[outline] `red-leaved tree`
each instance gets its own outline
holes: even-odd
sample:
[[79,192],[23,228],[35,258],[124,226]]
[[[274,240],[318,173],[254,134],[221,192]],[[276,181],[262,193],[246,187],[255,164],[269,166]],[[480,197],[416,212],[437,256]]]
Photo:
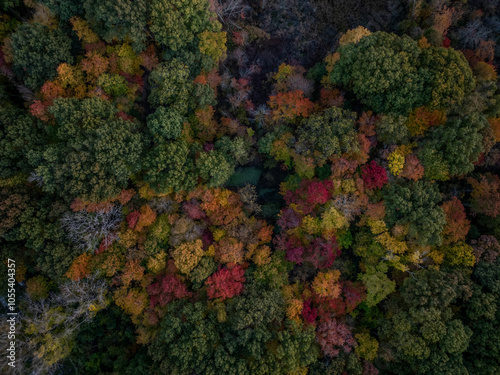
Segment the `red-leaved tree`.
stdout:
[[158,304],[162,307],[168,303],[174,300],[184,298],[191,296],[191,294],[188,290],[185,284],[183,284],[178,275],[168,274],[159,278],[158,281],[152,284],[147,287],[147,291],[150,296],[150,307],[153,308]]
[[325,356],[333,357],[338,356],[341,350],[346,353],[351,353],[352,348],[356,346],[356,342],[349,327],[344,323],[335,319],[321,323],[318,327],[316,334],[318,342]]
[[370,190],[377,188],[381,188],[387,183],[388,179],[386,170],[378,164],[373,160],[368,164],[364,165],[361,170],[361,174],[366,188]]
[[315,322],[317,315],[317,308],[313,307],[312,308],[312,303],[311,299],[308,299],[303,302],[302,317],[303,317],[305,322],[312,324]]
[[207,294],[210,299],[219,298],[224,299],[233,297],[240,294],[243,290],[244,286],[243,284],[245,280],[244,275],[245,271],[243,267],[239,265],[236,265],[230,268],[225,268],[221,269],[212,275],[204,282],[207,287]]

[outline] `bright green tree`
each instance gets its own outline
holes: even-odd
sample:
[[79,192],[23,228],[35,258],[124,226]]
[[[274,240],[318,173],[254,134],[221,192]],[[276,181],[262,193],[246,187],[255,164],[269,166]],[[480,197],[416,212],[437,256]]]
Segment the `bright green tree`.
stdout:
[[419,159],[424,167],[424,175],[427,179],[431,180],[444,181],[450,179],[449,166],[442,154],[433,147],[431,142],[426,142],[421,149],[418,154]]
[[25,156],[31,150],[39,149],[45,140],[40,121],[35,119],[25,112],[12,106],[7,105],[0,107],[0,179],[4,179],[12,177],[19,173],[27,175],[33,170],[29,164]]
[[51,140],[40,152],[33,150],[29,153],[28,158],[31,164],[35,167],[36,174],[42,178],[42,190],[51,193],[56,192],[66,199],[71,200],[77,197],[91,201],[102,201],[116,196],[127,184],[131,175],[138,171],[140,157],[142,149],[141,136],[137,132],[138,124],[133,121],[127,121],[115,116],[116,110],[113,105],[98,98],[92,98],[80,100],[72,98],[70,99],[56,99],[49,110],[54,115],[55,125],[47,127],[47,131]]
[[407,36],[402,37],[384,32],[376,32],[363,38],[357,43],[344,45],[339,47],[340,60],[335,63],[330,79],[332,83],[341,84],[352,90],[359,99],[379,113],[386,113],[407,114],[411,109],[424,105],[439,107],[457,103],[464,99],[464,96],[474,88],[475,83],[472,72],[463,55],[451,49],[447,50],[442,47],[433,47],[422,50],[416,41]]
[[102,74],[97,81],[97,85],[101,86],[105,93],[112,96],[116,97],[125,95],[128,91],[127,82],[123,76],[116,74]]
[[500,372],[500,263],[497,259],[496,263],[480,261],[473,271],[472,279],[475,283],[474,294],[467,302],[467,307],[466,314],[467,318],[466,322],[473,332],[470,345],[464,355],[466,361],[466,365],[470,374],[485,375],[491,375]]
[[160,324],[160,331],[149,348],[149,352],[153,359],[157,363],[162,374],[188,374],[195,372],[211,375],[220,374],[285,374],[296,371],[314,362],[319,354],[312,327],[302,329],[294,322],[284,321],[284,301],[279,291],[263,289],[255,285],[248,285],[242,295],[234,298],[225,306],[211,310],[201,302],[193,303],[180,300],[168,305],[166,316]]
[[101,36],[108,44],[114,40],[121,41],[131,41],[135,51],[139,52],[144,48],[144,44],[146,37],[146,33],[145,29],[149,15],[148,8],[148,2],[144,0],[111,0],[107,1],[91,0],[84,0],[84,6],[86,19],[90,24],[91,28]]
[[174,140],[180,137],[185,119],[177,110],[162,106],[157,108],[156,111],[147,117],[147,125],[154,138],[159,144],[167,140]]
[[376,305],[387,297],[387,296],[395,291],[396,287],[395,281],[389,279],[387,275],[388,265],[381,261],[377,266],[368,266],[365,273],[359,275],[359,279],[365,284],[367,293],[366,304],[371,307]]
[[388,305],[389,310],[387,317],[382,323],[379,329],[379,334],[382,341],[391,352],[394,359],[389,365],[393,373],[404,374],[424,374],[428,375],[449,374],[468,374],[463,359],[463,353],[468,347],[473,331],[454,315],[454,304],[458,303],[461,298],[468,298],[467,282],[463,275],[456,273],[451,274],[434,270],[422,270],[405,280],[399,295],[394,296]]
[[234,162],[224,154],[217,150],[201,153],[199,157],[196,161],[196,165],[199,170],[200,176],[206,181],[209,187],[220,187],[225,184],[234,171]]
[[441,244],[442,239],[441,235],[445,222],[445,216],[443,210],[438,205],[441,200],[441,196],[438,187],[434,184],[427,181],[421,180],[411,183],[397,183],[385,186],[383,193],[386,210],[386,214],[385,221],[390,227],[396,224],[409,225],[409,238],[423,245]]
[[27,87],[33,90],[38,89],[46,81],[54,78],[57,73],[57,67],[62,63],[66,63],[70,64],[74,61],[70,51],[71,47],[71,39],[59,29],[50,29],[46,26],[36,23],[23,23],[11,37],[11,44],[14,56],[13,69],[17,76],[24,82]]
[[149,82],[152,88],[148,100],[154,106],[170,106],[170,108],[176,110],[183,115],[187,114],[188,109],[192,106],[190,96],[192,92],[193,85],[189,79],[189,71],[188,66],[176,59],[172,60],[161,64],[152,71],[149,78]]
[[194,187],[197,181],[197,175],[195,172],[193,157],[186,142],[180,141],[164,143],[153,148],[147,155],[143,163],[143,169],[145,173],[143,180],[149,183],[152,189],[159,193],[175,192],[182,191],[188,191]]
[[438,108],[445,108],[455,104],[461,103],[465,96],[473,90],[475,86],[475,80],[469,64],[462,53],[451,48],[435,47],[430,47],[422,50],[420,61],[422,68],[428,72],[429,77],[426,83],[430,85],[430,98],[426,98],[429,102],[430,106]]
[[358,43],[341,46],[338,50],[341,59],[336,63],[329,79],[336,84],[341,84],[352,90],[360,100],[380,113],[400,113],[404,114],[411,109],[425,103],[425,78],[418,65],[418,60],[420,53],[420,49],[415,41],[406,36],[401,37],[383,32],[377,32],[361,39]]
[[[442,160],[446,164],[451,175],[462,175],[471,172],[474,168],[474,164],[478,159],[481,152],[483,152],[483,138],[481,131],[489,126],[483,115],[474,112],[471,116],[450,118],[446,125],[436,127],[429,132],[429,140],[424,144],[424,148],[429,148],[439,154],[438,159]],[[429,162],[426,160],[424,162],[424,169]]]
[[220,32],[221,26],[218,21],[211,21],[211,14],[207,0],[181,1],[183,0],[153,0],[151,7],[151,30],[158,42],[173,51],[177,51],[190,45],[197,45],[198,41],[198,35],[205,31]]
[[297,129],[297,140],[293,147],[298,154],[308,157],[313,157],[318,166],[324,164],[331,156],[340,154],[351,151],[355,151],[359,149],[355,128],[356,114],[338,107],[331,107],[323,112],[313,115],[302,122]]
[[86,0],[74,0],[70,1],[64,0],[41,0],[40,3],[48,7],[52,13],[56,15],[60,20],[65,21],[69,21],[71,17],[78,16],[83,16],[84,12],[83,4]]
[[37,187],[28,185],[20,185],[11,187],[0,189],[0,244],[1,254],[5,257],[22,260],[29,269],[33,268],[53,279],[58,279],[62,277],[73,261],[80,253],[76,247],[71,246],[61,225],[60,219],[67,209],[62,201],[51,195],[41,193]]
[[408,129],[405,123],[407,118],[403,116],[382,115],[379,120],[376,124],[377,139],[387,144],[404,144],[408,143],[410,136]]

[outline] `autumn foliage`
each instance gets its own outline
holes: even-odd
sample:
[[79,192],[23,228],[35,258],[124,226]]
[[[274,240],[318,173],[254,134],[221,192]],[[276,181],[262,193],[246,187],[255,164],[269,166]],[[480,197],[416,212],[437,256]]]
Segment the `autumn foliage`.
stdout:
[[500,212],[500,178],[498,175],[488,174],[481,175],[479,179],[468,178],[468,182],[472,185],[473,190],[471,194],[472,200],[472,207],[475,212],[487,215],[487,216],[496,217]]
[[362,177],[364,182],[367,189],[382,188],[388,180],[387,174],[385,169],[379,165],[373,160],[369,163],[371,164],[366,164],[362,169]]
[[[356,2],[352,0],[302,2],[223,0],[8,0],[0,5],[0,282],[8,296],[16,291],[18,374],[164,374],[389,375],[490,375],[500,373],[500,176],[500,99],[498,83],[500,16],[497,1]],[[0,361],[0,374],[11,371],[6,361]],[[9,341],[1,340],[2,352],[8,352]],[[16,285],[10,282],[14,263]]]
[[449,201],[443,203],[443,210],[445,214],[446,218],[446,224],[443,229],[443,243],[447,244],[459,241],[464,240],[470,228],[470,222],[467,218],[464,207],[460,200],[456,197],[453,197],[453,199]]
[[222,300],[233,297],[240,294],[243,290],[244,286],[245,276],[244,278],[245,270],[240,265],[236,265],[231,267],[221,269],[208,278],[205,283],[207,286],[207,294],[210,299],[219,298]]
[[313,103],[308,98],[304,97],[304,93],[300,90],[295,90],[295,91],[284,93],[279,93],[270,97],[269,104],[270,107],[273,111],[273,120],[279,120],[281,119],[289,121],[293,120],[297,117],[307,117],[312,109]]

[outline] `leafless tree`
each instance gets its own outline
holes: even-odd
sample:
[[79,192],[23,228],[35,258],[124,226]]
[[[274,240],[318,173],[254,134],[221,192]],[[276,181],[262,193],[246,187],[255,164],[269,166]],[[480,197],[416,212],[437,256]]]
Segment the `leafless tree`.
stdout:
[[251,213],[260,213],[262,209],[260,205],[256,203],[258,198],[256,188],[254,185],[247,184],[238,190],[241,199],[244,204],[246,209]]
[[[78,328],[78,326],[92,319],[99,306],[106,306],[106,299],[107,285],[104,279],[99,278],[97,274],[76,281],[70,280],[60,285],[58,293],[52,293],[48,298],[38,301],[33,300],[27,297],[23,300],[24,308],[26,312],[23,316],[23,321],[25,325],[29,325],[34,324],[40,334],[55,330],[61,325],[67,327],[66,331]],[[54,307],[60,307],[63,309],[54,309]]]
[[262,127],[265,124],[267,116],[271,113],[270,109],[265,105],[260,105],[260,106],[256,108],[257,109],[251,111],[251,113],[253,117],[255,122],[258,126],[258,127]]
[[349,195],[340,195],[335,198],[333,202],[333,206],[341,212],[345,216],[348,221],[352,221],[356,215],[358,215],[361,211],[359,205],[354,197]]
[[245,13],[251,9],[248,5],[244,4],[243,0],[209,0],[210,4],[211,10],[215,12],[222,23],[228,25],[235,27],[239,29],[240,27],[234,22],[240,18],[245,17]]
[[259,73],[260,73],[261,69],[261,67],[257,64],[251,64],[247,67],[240,67],[239,69],[239,73],[241,77],[248,77],[254,74]]
[[178,208],[179,204],[170,198],[168,197],[155,197],[148,203],[151,208],[156,211],[157,214],[170,214],[176,212]]
[[300,74],[295,74],[288,78],[287,83],[287,85],[290,91],[292,91],[299,90],[303,92],[306,97],[310,97],[314,89],[314,86],[311,80],[307,79],[307,78]]
[[116,236],[112,234],[117,230],[122,219],[121,205],[114,205],[110,210],[99,210],[95,212],[88,212],[84,210],[76,212],[67,212],[61,219],[61,223],[63,227],[67,232],[67,237],[76,244],[77,247],[83,252],[97,249],[101,241],[104,239],[112,242]]
[[[17,317],[15,345],[16,351],[16,368],[9,367],[6,356],[0,356],[0,373],[39,375],[54,374],[60,367],[59,363],[47,358],[41,347],[51,343],[58,343],[62,346],[73,339],[80,325],[91,320],[99,310],[107,305],[106,295],[107,291],[107,283],[96,275],[74,281],[69,281],[60,285],[58,293],[52,293],[48,298],[38,301],[32,300],[28,295],[19,302],[22,310]],[[9,341],[5,324],[0,329],[0,349],[3,353],[7,353]]]
[[464,27],[458,30],[457,35],[460,40],[460,44],[465,48],[473,49],[477,47],[482,40],[487,40],[490,34],[490,30],[483,25],[481,19],[476,19],[471,21]]
[[15,86],[20,94],[24,101],[28,102],[32,102],[35,98],[35,96],[33,92],[24,85],[16,83],[15,82]]
[[43,182],[43,176],[40,175],[33,171],[28,178],[28,182],[35,183],[40,187],[42,186]]

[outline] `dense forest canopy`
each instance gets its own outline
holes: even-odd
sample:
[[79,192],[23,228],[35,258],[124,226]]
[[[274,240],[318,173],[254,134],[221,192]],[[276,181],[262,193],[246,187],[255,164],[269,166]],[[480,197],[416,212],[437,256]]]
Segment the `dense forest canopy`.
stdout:
[[[300,375],[494,375],[500,373],[500,89],[497,73],[500,61],[500,2],[496,0],[305,0],[249,1],[245,0],[3,0],[0,9],[0,289],[7,296],[10,264],[15,264],[15,361],[2,354],[0,369],[3,374]],[[1,352],[8,353],[7,298],[2,298]]]

